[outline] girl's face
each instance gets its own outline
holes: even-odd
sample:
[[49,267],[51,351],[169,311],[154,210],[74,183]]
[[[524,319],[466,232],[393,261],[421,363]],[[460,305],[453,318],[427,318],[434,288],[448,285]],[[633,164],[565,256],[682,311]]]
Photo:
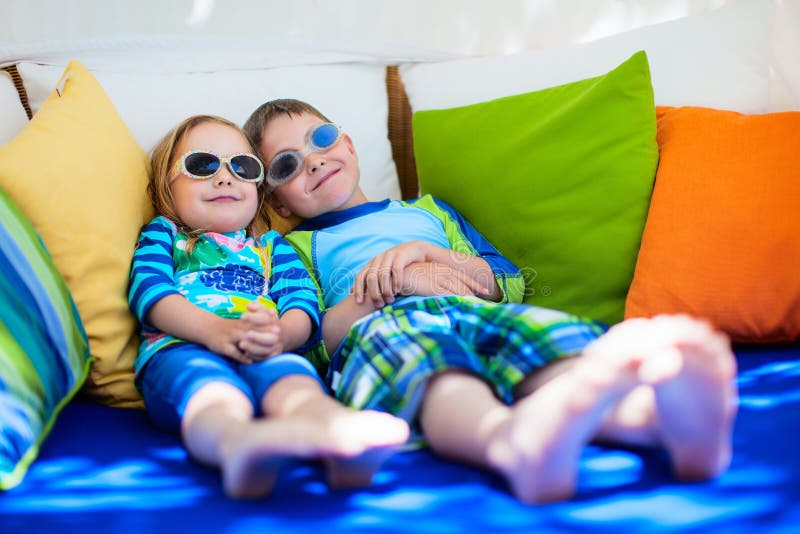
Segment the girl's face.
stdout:
[[[222,233],[233,232],[244,228],[254,219],[258,206],[257,184],[244,182],[231,173],[227,165],[223,165],[213,177],[201,180],[193,179],[178,170],[173,161],[171,169],[172,184],[171,185],[175,211],[179,218],[192,230],[200,229],[211,232]],[[188,131],[176,146],[174,152],[176,159],[193,150],[209,151],[223,157],[241,153],[251,153],[252,149],[240,132],[228,126],[212,122],[204,122]]]

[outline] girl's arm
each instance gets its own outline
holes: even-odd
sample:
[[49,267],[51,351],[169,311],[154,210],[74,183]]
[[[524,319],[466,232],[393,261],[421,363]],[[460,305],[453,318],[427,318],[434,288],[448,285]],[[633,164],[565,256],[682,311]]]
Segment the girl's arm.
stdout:
[[259,361],[286,352],[294,351],[306,343],[312,332],[313,326],[312,321],[307,312],[299,308],[288,309],[279,319],[274,309],[266,309],[260,302],[254,301],[247,305],[248,313],[242,316],[242,322],[248,327],[248,331],[238,344],[238,348],[254,360]]
[[295,251],[277,232],[272,231],[262,236],[261,246],[268,251],[269,261],[268,297],[280,311],[280,317],[275,310],[266,308],[258,301],[251,302],[247,307],[248,313],[242,316],[242,321],[250,327],[251,331],[239,346],[254,357],[261,359],[289,351],[304,352],[319,341],[320,309],[316,285]]
[[221,318],[192,304],[175,288],[172,252],[177,232],[175,224],[163,217],[157,217],[143,228],[133,256],[129,289],[129,300],[132,311],[144,328],[151,328],[185,340],[203,345],[215,352],[241,362],[252,361],[236,347],[244,332],[244,325],[237,320]]
[[283,351],[290,351],[295,350],[305,343],[309,338],[312,332],[312,322],[306,311],[298,308],[293,308],[286,311],[278,320],[282,341]]
[[147,322],[159,330],[178,338],[205,346],[212,351],[243,363],[252,363],[254,358],[239,347],[249,327],[239,319],[225,319],[196,306],[179,294],[169,294],[152,304],[146,315]]

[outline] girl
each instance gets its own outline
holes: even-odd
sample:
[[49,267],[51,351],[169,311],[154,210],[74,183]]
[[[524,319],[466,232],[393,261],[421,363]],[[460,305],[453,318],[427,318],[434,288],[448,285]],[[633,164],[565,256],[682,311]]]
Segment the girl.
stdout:
[[299,351],[317,337],[320,324],[318,302],[312,280],[291,247],[275,231],[259,232],[255,224],[260,215],[267,223],[263,166],[242,131],[234,123],[218,117],[202,115],[185,119],[159,142],[151,155],[153,172],[148,191],[158,216],[143,228],[134,256],[129,293],[130,306],[142,325],[142,341],[135,364],[136,380],[151,418],[161,427],[180,432],[189,454],[201,462],[221,467],[225,492],[232,497],[260,497],[269,493],[275,480],[277,460],[286,457],[319,457],[325,461],[329,485],[336,487],[366,484],[393,448],[407,441],[407,423],[385,413],[351,411],[326,394],[314,368],[306,359],[286,351]]

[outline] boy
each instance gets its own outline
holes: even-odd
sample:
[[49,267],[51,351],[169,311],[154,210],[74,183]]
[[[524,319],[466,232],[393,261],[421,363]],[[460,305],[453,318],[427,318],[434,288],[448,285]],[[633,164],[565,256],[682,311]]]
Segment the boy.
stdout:
[[[316,279],[326,311],[322,331],[326,347],[333,352],[326,379],[338,399],[354,407],[384,410],[418,424],[433,451],[446,457],[490,469],[504,476],[516,497],[529,504],[569,498],[574,492],[581,448],[592,439],[667,448],[676,474],[680,479],[706,479],[722,473],[730,462],[732,425],[736,410],[735,363],[727,338],[701,322],[680,316],[626,321],[607,332],[598,324],[560,312],[520,304],[523,286],[519,271],[449,206],[429,196],[407,202],[369,202],[359,187],[358,159],[351,140],[312,106],[292,99],[265,103],[251,115],[244,128],[268,164],[272,206],[282,216],[298,215],[306,220],[287,236]],[[366,316],[353,325],[338,319],[355,310]]]

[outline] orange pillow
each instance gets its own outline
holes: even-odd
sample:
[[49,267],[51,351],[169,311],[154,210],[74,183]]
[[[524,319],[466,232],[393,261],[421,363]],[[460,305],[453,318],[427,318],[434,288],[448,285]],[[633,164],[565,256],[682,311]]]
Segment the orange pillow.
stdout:
[[657,113],[660,160],[650,207],[633,279],[626,301],[626,318],[669,312],[683,312],[706,318],[738,342],[784,342],[800,340],[800,111],[747,116],[734,112],[692,107],[677,108],[659,107]]

